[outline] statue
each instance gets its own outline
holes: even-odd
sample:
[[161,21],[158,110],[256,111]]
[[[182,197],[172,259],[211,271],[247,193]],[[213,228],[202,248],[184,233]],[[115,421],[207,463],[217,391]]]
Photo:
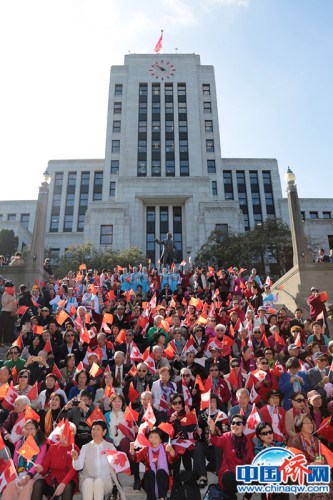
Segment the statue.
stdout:
[[157,243],[164,246],[163,247],[162,253],[160,259],[160,263],[164,265],[170,265],[170,267],[176,258],[176,247],[173,242],[171,233],[167,233],[167,238],[163,240],[159,240],[155,237],[155,243]]

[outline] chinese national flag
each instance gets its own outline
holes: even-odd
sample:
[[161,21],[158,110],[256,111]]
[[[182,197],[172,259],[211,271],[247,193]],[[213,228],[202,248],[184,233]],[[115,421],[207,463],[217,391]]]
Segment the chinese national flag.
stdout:
[[[27,406],[25,412],[25,419],[26,421],[32,419],[38,421],[36,422],[40,422],[40,416],[30,407],[32,406]],[[34,399],[36,399],[35,397]]]
[[47,352],[48,354],[53,353],[52,344],[51,346],[51,342],[52,341],[48,340],[43,348],[43,351]]
[[164,350],[164,354],[168,360],[172,360],[175,356],[175,351],[171,345],[169,344]]
[[275,339],[276,343],[280,344],[282,346],[286,346],[286,342],[284,340],[279,334],[280,333],[274,332]]
[[69,422],[66,418],[63,429],[63,435],[67,440],[67,444],[71,446],[74,445],[74,433],[70,426]]
[[321,422],[320,426],[316,432],[317,434],[325,439],[330,442],[332,442],[333,440],[333,428],[331,424],[331,421],[332,417],[328,416]]
[[205,387],[202,380],[200,375],[198,374],[196,377],[195,381],[195,385],[198,385],[198,389],[202,392],[205,392]]
[[21,315],[25,314],[25,313],[28,309],[28,307],[26,306],[20,306],[16,313],[17,315]]
[[59,325],[62,325],[69,317],[68,313],[66,311],[62,310],[61,310],[57,313],[56,318],[56,320]]
[[44,327],[39,325],[34,325],[33,329],[33,333],[35,334],[42,335],[43,331],[44,331]]
[[300,333],[298,333],[295,341],[295,345],[299,347],[302,347],[301,337]]
[[57,305],[59,306],[57,307],[65,307],[66,301],[64,300],[60,300]]
[[62,377],[62,375],[57,365],[54,362],[52,369],[51,373],[52,373],[60,380]]
[[0,399],[6,398],[5,397],[9,388],[9,384],[7,383],[5,383],[0,386]]
[[76,314],[76,309],[74,305],[75,304],[71,304],[70,309],[70,315],[73,316]]
[[330,467],[331,469],[333,466],[333,454],[331,450],[326,447],[323,443],[320,443],[320,451],[322,455],[326,458],[327,463]]
[[137,325],[142,328],[146,328],[145,327],[149,321],[150,320],[146,317],[142,316],[140,316],[137,321]]
[[205,392],[209,391],[208,390],[213,388],[213,384],[211,375],[209,375],[204,382]]
[[38,397],[38,388],[37,381],[32,387],[28,393],[27,392],[27,396],[31,402],[37,399]]
[[115,297],[114,290],[110,290],[107,294],[107,296],[110,301],[115,300]]
[[134,377],[137,373],[137,368],[135,364],[133,364],[133,365],[127,374],[128,375],[132,377]]
[[108,313],[105,313],[103,317],[103,321],[106,323],[111,324],[113,323],[113,319],[114,319],[112,314]]
[[211,390],[210,388],[207,392],[201,394],[200,410],[202,411],[203,410],[209,407],[210,402]]
[[90,334],[86,328],[81,328],[80,333],[80,341],[81,339],[82,343],[86,343],[89,344],[91,340]]
[[12,346],[17,346],[21,351],[23,348],[23,344],[22,337],[19,335],[17,339],[12,343]]
[[86,264],[81,264],[79,267],[80,272],[82,270],[86,270]]
[[188,413],[187,414],[187,415],[180,420],[180,424],[183,426],[197,425],[198,421],[197,422],[197,417],[195,409],[194,409]]
[[104,396],[105,397],[110,398],[115,392],[115,388],[114,390],[113,386],[107,385],[106,387],[105,385]]
[[139,417],[139,413],[132,409],[131,404],[130,405],[126,407],[124,414],[124,419],[129,423],[136,423]]
[[129,386],[128,395],[128,399],[131,403],[136,401],[140,395],[138,391],[134,388],[133,382],[131,381]]
[[227,346],[231,346],[236,343],[235,342],[229,335],[224,335],[223,342],[224,345]]
[[163,422],[159,424],[158,427],[160,429],[167,434],[168,434],[171,439],[174,435],[175,430],[172,424],[164,422]]
[[154,52],[156,53],[160,53],[160,51],[161,51],[163,47],[162,48],[163,42],[163,31],[161,31],[161,34],[154,48]]
[[115,341],[116,344],[120,344],[125,342],[126,338],[126,329],[121,329],[116,338]]
[[11,373],[13,381],[16,385],[17,381],[17,370],[16,366],[13,366],[12,370],[11,368]]
[[101,375],[103,372],[102,368],[96,363],[94,362],[91,367],[89,372],[91,377],[95,378]]
[[238,387],[238,378],[237,376],[234,368],[232,368],[229,375],[228,380],[231,386],[235,386]]
[[102,420],[106,421],[104,415],[98,406],[93,410],[93,411],[86,421],[86,423],[90,428],[92,425],[94,420],[98,420],[102,419]]
[[35,441],[34,437],[30,434],[21,447],[17,452],[19,455],[23,456],[26,460],[31,461],[34,456],[38,454],[41,451]]

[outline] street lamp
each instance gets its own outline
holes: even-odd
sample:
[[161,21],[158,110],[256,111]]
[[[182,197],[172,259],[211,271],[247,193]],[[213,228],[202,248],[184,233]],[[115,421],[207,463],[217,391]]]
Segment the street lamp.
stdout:
[[295,183],[296,177],[289,166],[285,176],[285,180],[287,184],[288,204],[293,250],[293,265],[296,266],[311,262],[307,247],[302,220],[298,195],[297,188]]
[[51,176],[48,171],[47,168],[43,174],[44,182],[42,183],[47,183],[45,184],[49,185],[51,181]]

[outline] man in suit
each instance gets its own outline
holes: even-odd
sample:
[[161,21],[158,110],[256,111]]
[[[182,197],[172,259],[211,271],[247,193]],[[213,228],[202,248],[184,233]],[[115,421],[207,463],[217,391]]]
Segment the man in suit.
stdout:
[[124,365],[125,356],[123,352],[121,351],[116,351],[113,359],[114,363],[110,368],[111,371],[115,380],[116,380],[121,388],[124,384],[124,379],[130,368]]
[[229,420],[231,421],[232,417],[237,414],[244,414],[245,419],[248,419],[249,415],[250,415],[253,408],[253,406],[250,402],[250,396],[249,391],[245,388],[241,388],[236,392],[236,396],[238,404],[235,406],[231,407],[228,413]]
[[125,342],[120,344],[116,350],[120,351],[124,353],[124,359],[125,365],[130,367],[133,363],[132,359],[131,358],[131,353],[134,347],[137,347],[135,343],[133,342],[134,336],[134,334],[132,330],[126,330],[125,338]]
[[[130,383],[132,382],[134,387],[140,395],[147,390],[151,389],[153,381],[147,365],[143,361],[137,365],[137,373],[134,377],[130,377],[130,374],[126,375],[125,379],[125,383],[123,391],[124,396],[127,401]],[[140,405],[138,400],[132,404],[135,410]]]
[[106,339],[106,334],[101,332],[97,336],[97,343],[98,345],[93,348],[93,351],[99,348],[102,353],[101,362],[102,366],[105,368],[108,364],[110,359],[112,359],[113,353],[112,349],[111,349],[107,346]]
[[316,352],[314,355],[315,363],[316,361],[316,366],[308,371],[308,378],[311,390],[315,390],[320,393],[324,400],[326,398],[326,392],[324,388],[325,384],[329,383],[329,377],[328,356],[324,353],[320,352]]

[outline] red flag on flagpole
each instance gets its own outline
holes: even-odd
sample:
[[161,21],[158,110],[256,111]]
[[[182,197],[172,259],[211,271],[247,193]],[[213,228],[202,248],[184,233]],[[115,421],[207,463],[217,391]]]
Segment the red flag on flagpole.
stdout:
[[40,422],[40,416],[31,408],[32,407],[27,405],[25,412],[25,419],[26,421],[32,419],[38,421],[36,422]]
[[161,51],[163,47],[162,48],[163,36],[163,30],[161,30],[161,34],[154,48],[154,52],[156,53],[160,53],[160,51]]
[[135,402],[138,398],[140,396],[139,392],[135,389],[132,381],[131,380],[129,387],[128,394],[128,398],[130,402]]
[[172,438],[174,434],[175,430],[172,424],[166,423],[167,422],[163,422],[159,424],[158,427],[159,428],[164,432],[169,435],[170,438]]
[[201,394],[200,410],[202,411],[203,410],[209,407],[210,401],[211,389],[210,389],[206,392]]
[[94,420],[98,420],[102,419],[102,420],[106,421],[104,415],[98,406],[93,410],[93,411],[86,421],[86,424],[90,427],[91,427]]

